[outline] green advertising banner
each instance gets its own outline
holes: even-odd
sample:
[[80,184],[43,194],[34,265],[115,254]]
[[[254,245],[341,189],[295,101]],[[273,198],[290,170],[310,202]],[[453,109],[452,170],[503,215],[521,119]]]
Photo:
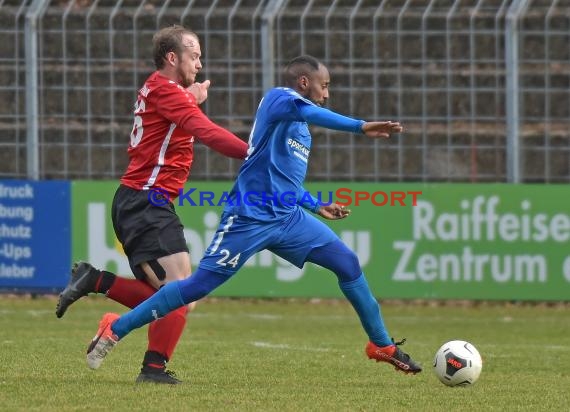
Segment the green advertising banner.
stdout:
[[[382,298],[529,300],[570,300],[570,188],[560,185],[445,184],[399,184],[328,183],[306,185],[312,194],[325,202],[338,201],[353,211],[347,219],[326,222],[358,256],[369,283],[376,296]],[[89,261],[99,267],[129,276],[130,269],[121,248],[114,235],[110,217],[111,202],[117,183],[74,181],[72,188],[73,259]],[[214,293],[219,296],[266,297],[341,297],[335,275],[310,263],[299,269],[265,250],[250,259],[238,274]],[[191,251],[193,268],[197,265],[216,230],[226,191],[230,190],[232,182],[193,182],[184,188],[185,194],[174,202],[185,228],[185,235]]]

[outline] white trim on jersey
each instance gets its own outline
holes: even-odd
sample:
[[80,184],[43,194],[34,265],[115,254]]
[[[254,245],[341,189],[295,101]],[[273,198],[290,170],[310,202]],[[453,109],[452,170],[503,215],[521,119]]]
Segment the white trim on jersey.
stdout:
[[143,186],[143,190],[148,190],[155,182],[161,168],[164,164],[165,158],[165,154],[169,144],[172,135],[174,131],[177,126],[175,123],[172,123],[166,136],[162,143],[160,151],[157,165],[154,167],[150,177],[145,185]]
[[220,245],[225,233],[229,232],[230,227],[233,225],[234,220],[237,216],[238,215],[233,215],[228,218],[228,223],[224,226],[222,231],[217,233],[217,237],[210,252],[210,254],[214,254],[216,252]]

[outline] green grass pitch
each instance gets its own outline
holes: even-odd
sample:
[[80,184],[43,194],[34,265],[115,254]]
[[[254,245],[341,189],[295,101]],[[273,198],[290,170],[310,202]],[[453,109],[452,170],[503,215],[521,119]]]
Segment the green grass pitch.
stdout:
[[[185,383],[177,386],[138,385],[134,383],[146,345],[146,328],[135,331],[120,343],[97,371],[88,370],[85,360],[86,345],[96,330],[98,320],[105,311],[124,311],[120,306],[101,297],[84,299],[71,307],[63,319],[54,316],[55,297],[25,298],[0,295],[0,411],[119,411],[124,410],[147,411],[234,411],[513,411],[566,410],[570,404],[570,308],[566,305],[529,305],[495,304],[450,305],[387,303],[382,306],[388,328],[395,338],[408,338],[404,349],[423,365],[425,371],[415,377],[397,373],[389,365],[368,360],[364,354],[366,339],[352,310],[344,301],[268,300],[213,299],[202,302],[191,316],[170,366]],[[470,388],[450,388],[441,384],[433,374],[431,364],[435,352],[442,343],[452,339],[469,340],[480,350],[484,363],[479,381]]]

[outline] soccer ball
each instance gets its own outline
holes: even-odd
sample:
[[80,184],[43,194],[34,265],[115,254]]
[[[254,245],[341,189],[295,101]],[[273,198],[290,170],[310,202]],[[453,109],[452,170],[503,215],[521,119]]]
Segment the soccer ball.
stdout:
[[453,340],[442,345],[436,352],[433,365],[435,374],[441,382],[448,386],[468,386],[474,384],[478,379],[482,369],[482,359],[477,349],[469,342],[458,340]]

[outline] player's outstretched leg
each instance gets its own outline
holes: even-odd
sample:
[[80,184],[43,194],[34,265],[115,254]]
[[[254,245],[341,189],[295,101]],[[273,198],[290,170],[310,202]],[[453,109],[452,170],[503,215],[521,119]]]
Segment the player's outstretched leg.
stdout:
[[367,355],[370,359],[374,359],[378,362],[386,362],[392,364],[396,369],[405,373],[410,373],[415,374],[421,372],[422,368],[414,361],[413,361],[409,355],[397,347],[401,345],[405,342],[404,338],[401,342],[396,342],[392,345],[381,347],[370,341],[367,345],[365,350]]
[[380,306],[370,289],[355,253],[338,240],[321,247],[313,249],[307,257],[307,261],[315,263],[332,271],[338,278],[340,288],[357,313],[364,329],[370,340],[366,348],[366,352],[369,358],[392,364],[398,370],[409,373],[416,373],[421,372],[422,368],[407,355],[397,347],[404,341],[395,343],[390,338],[381,314]]
[[87,361],[90,367],[94,369],[98,368],[108,353],[113,349],[117,342],[133,330],[160,318],[177,309],[189,303],[199,300],[227,280],[230,277],[199,268],[193,275],[186,279],[167,283],[153,295],[132,310],[120,316],[113,313],[106,313],[100,322],[98,330],[87,351]]
[[87,296],[90,293],[95,292],[97,285],[97,283],[102,275],[100,271],[96,270],[93,266],[86,262],[75,262],[72,268],[70,281],[64,290],[60,293],[56,309],[56,315],[59,319],[64,315],[68,307],[83,296]]
[[119,339],[113,332],[111,328],[112,323],[118,319],[120,315],[113,313],[106,313],[100,321],[98,330],[91,342],[87,350],[87,360],[88,366],[92,369],[98,369],[107,355],[114,347],[118,343]]
[[343,282],[339,282],[339,286],[358,314],[362,324],[370,339],[366,348],[366,352],[369,358],[392,364],[397,370],[414,374],[422,371],[421,367],[407,354],[402,351],[397,347],[405,341],[395,343],[390,339],[384,324],[381,313],[379,304],[372,294],[363,273],[362,275],[353,281]]

